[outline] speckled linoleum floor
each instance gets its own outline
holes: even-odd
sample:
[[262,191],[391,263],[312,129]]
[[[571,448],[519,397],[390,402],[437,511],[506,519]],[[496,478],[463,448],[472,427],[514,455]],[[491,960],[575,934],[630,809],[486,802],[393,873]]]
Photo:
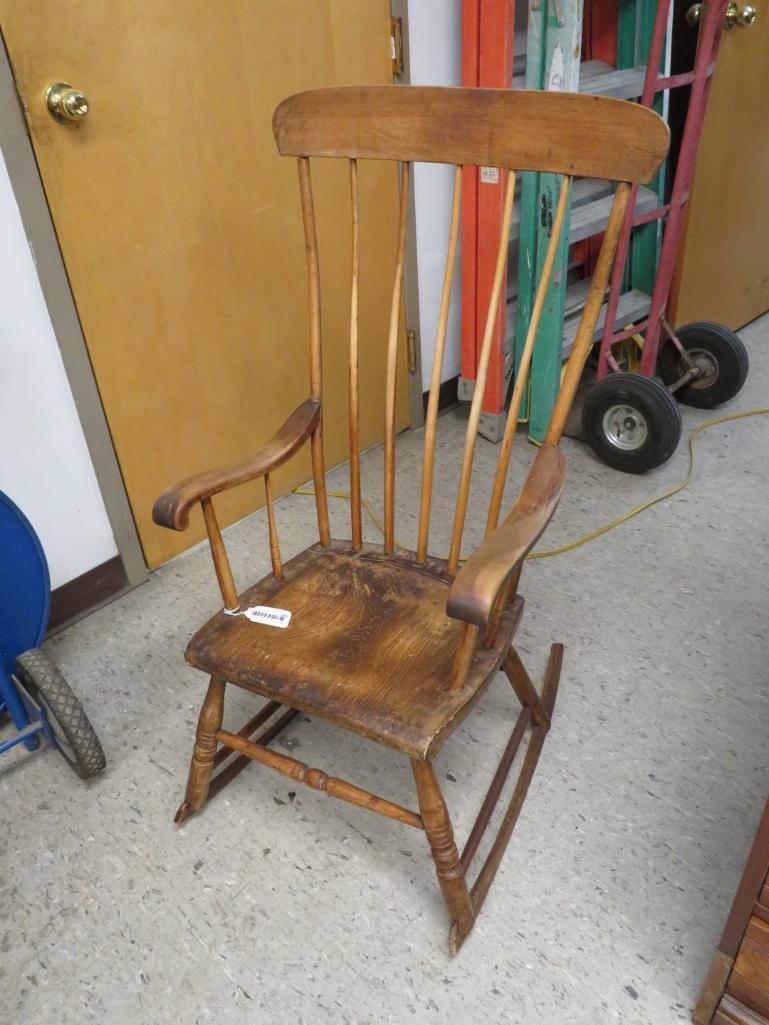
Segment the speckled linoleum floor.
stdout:
[[[0,760],[0,1023],[135,1025],[214,1023],[473,1023],[671,1025],[688,1019],[730,903],[768,788],[767,579],[769,416],[717,427],[700,438],[691,488],[589,545],[528,566],[522,587],[528,602],[518,644],[531,669],[541,673],[551,640],[565,641],[566,656],[555,721],[518,828],[475,931],[457,959],[447,959],[447,921],[422,835],[253,766],[180,831],[170,821],[182,792],[204,680],[180,656],[191,631],[218,607],[208,552],[199,549],[157,571],[148,583],[50,641],[47,649],[82,697],[109,756],[108,774],[84,786],[48,751],[31,756],[18,750]],[[642,478],[625,477],[603,467],[577,442],[565,441],[570,473],[565,497],[541,548],[575,538],[682,479],[688,462],[684,443],[668,465]],[[511,693],[501,676],[437,760],[459,838],[466,834],[510,728]],[[395,755],[302,716],[278,741],[278,749],[414,806],[409,766]],[[441,420],[434,548],[446,546],[464,416],[457,410]],[[265,517],[261,512],[226,532],[239,580],[255,579],[269,569]],[[752,364],[747,386],[728,411],[766,405],[769,392],[769,318],[744,330]],[[399,438],[399,535],[413,537],[420,435]],[[278,517],[286,558],[314,540],[312,498],[292,495],[279,502]],[[364,492],[376,503],[380,497],[381,450],[364,457]],[[481,441],[475,482],[477,502],[491,475],[495,448]],[[240,725],[259,700],[237,691],[228,705],[227,724]],[[509,494],[513,495],[533,451],[521,442]],[[335,534],[346,536],[348,509],[332,501]],[[684,409],[686,432],[708,414]],[[329,475],[338,488],[346,482],[344,468]]]

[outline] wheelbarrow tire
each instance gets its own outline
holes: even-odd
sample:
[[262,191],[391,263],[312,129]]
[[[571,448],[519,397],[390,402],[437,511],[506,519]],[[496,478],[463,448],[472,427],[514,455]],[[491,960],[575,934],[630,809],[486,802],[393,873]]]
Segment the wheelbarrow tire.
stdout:
[[[683,404],[698,408],[708,409],[721,405],[736,396],[744,385],[749,369],[749,357],[743,342],[733,331],[716,322],[694,322],[676,330],[676,335],[686,351],[705,373],[701,380],[695,380],[674,392],[676,399]],[[668,340],[661,348],[658,357],[658,373],[665,384],[671,385],[683,376],[687,368],[674,344]]]
[[42,649],[30,649],[17,657],[15,664],[15,674],[20,684],[32,699],[43,708],[59,747],[59,752],[72,769],[83,779],[98,775],[105,769],[106,761],[100,742],[80,702],[58,669]]
[[583,433],[596,456],[607,465],[624,472],[639,474],[663,464],[675,451],[682,432],[681,413],[675,400],[659,380],[632,373],[615,373],[607,376],[591,388],[585,400],[582,416]]

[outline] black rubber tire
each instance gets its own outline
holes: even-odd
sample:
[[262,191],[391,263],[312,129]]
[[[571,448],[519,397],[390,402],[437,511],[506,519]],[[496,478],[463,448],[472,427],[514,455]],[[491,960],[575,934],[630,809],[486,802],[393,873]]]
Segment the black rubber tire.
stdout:
[[[676,334],[687,352],[705,351],[717,369],[716,376],[694,381],[673,393],[679,402],[698,408],[709,409],[727,402],[739,393],[745,382],[749,367],[748,354],[742,341],[734,332],[722,325],[714,322],[695,322],[676,329]],[[675,345],[668,340],[661,348],[658,356],[657,367],[660,378],[667,385],[673,384],[683,376],[687,369]]]
[[102,747],[78,699],[60,672],[42,649],[31,649],[16,658],[14,674],[22,687],[33,701],[43,708],[53,732],[59,744],[59,752],[72,769],[83,779],[97,775],[105,769],[106,761]]
[[[676,449],[682,433],[681,415],[676,401],[659,380],[631,373],[615,373],[607,376],[588,392],[583,409],[582,424],[584,435],[597,457],[611,467],[629,473],[643,473],[666,462]],[[646,424],[646,435],[636,448],[628,449],[611,442],[604,429],[604,418],[613,406],[625,405],[639,412]]]

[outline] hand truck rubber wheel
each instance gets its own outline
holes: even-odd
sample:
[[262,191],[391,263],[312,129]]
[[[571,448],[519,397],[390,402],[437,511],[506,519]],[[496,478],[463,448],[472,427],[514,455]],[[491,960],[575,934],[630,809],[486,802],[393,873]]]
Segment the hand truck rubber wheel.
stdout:
[[659,380],[631,373],[613,373],[599,382],[588,392],[583,409],[582,424],[584,435],[596,456],[609,466],[630,473],[642,473],[664,463],[675,451],[682,432],[681,414],[676,401]]
[[27,650],[16,658],[14,674],[20,686],[43,711],[51,728],[63,758],[78,775],[84,779],[97,775],[105,769],[106,761],[101,745],[79,701],[60,672],[41,648]]
[[[749,367],[748,354],[742,341],[733,331],[716,322],[695,322],[682,327],[675,332],[691,360],[700,368],[701,376],[673,393],[678,401],[697,408],[709,409],[724,403],[738,394],[745,382]],[[657,365],[659,376],[666,385],[671,385],[684,376],[688,368],[683,358],[671,341],[667,340],[660,349]]]

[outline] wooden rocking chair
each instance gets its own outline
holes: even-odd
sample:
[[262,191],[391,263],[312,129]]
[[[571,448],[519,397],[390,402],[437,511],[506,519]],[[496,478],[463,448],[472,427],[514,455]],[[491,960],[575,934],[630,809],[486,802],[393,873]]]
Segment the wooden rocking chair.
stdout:
[[[565,462],[558,443],[593,337],[632,183],[649,181],[667,151],[668,129],[655,112],[628,102],[584,95],[502,90],[418,87],[347,87],[309,91],[286,99],[274,114],[274,132],[280,154],[297,157],[307,257],[310,315],[310,393],[271,440],[240,466],[202,473],[165,492],[154,505],[154,522],[174,530],[186,529],[191,507],[200,501],[224,606],[190,641],[185,660],[211,676],[201,710],[185,797],[174,820],[181,824],[253,760],[335,797],[425,831],[451,921],[450,950],[456,952],[472,928],[513,831],[551,722],[561,667],[563,646],[553,644],[540,695],[511,643],[524,607],[517,589],[522,562],[551,519],[562,491]],[[395,544],[395,409],[397,352],[410,165],[414,160],[455,164],[455,182],[446,267],[426,421],[417,551],[399,554]],[[456,254],[463,165],[490,166],[507,173],[503,225],[466,436],[450,551],[447,561],[427,555],[440,377]],[[503,286],[517,168],[564,175],[498,461],[483,542],[460,569],[460,551],[492,335]],[[516,503],[500,525],[500,507],[525,382],[574,174],[618,181],[601,252],[547,435]],[[362,542],[358,415],[358,157],[401,161],[399,225],[385,383],[384,544]],[[349,392],[351,540],[331,540],[324,475],[319,268],[309,157],[349,158],[353,231]],[[464,719],[500,667],[505,672],[522,708],[461,856],[432,762],[443,743]],[[301,709],[408,755],[413,766],[419,811],[410,810],[269,748],[269,744]],[[264,477],[273,573],[238,596],[212,503],[212,496],[258,477]],[[320,542],[282,565],[272,504],[270,473],[310,441]],[[510,804],[484,864],[470,888],[467,873],[526,732],[530,739]],[[236,733],[221,729],[226,683],[266,696],[266,706]],[[235,613],[253,606],[276,606],[292,613],[287,630],[255,623]],[[277,716],[255,740],[254,733]]]

